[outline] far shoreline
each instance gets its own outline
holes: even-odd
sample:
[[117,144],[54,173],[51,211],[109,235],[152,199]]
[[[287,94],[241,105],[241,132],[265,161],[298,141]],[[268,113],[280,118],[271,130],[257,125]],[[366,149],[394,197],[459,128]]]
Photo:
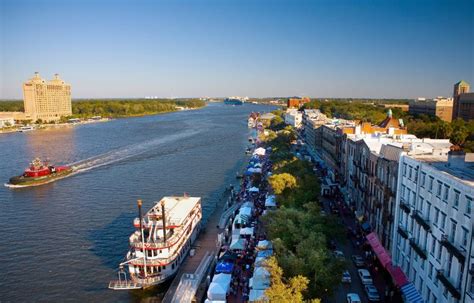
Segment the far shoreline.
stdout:
[[[79,122],[73,123],[68,122],[62,123],[51,123],[31,124],[29,125],[36,126],[32,131],[44,130],[56,128],[60,128],[75,127],[81,125],[110,122],[111,121],[119,119],[137,118],[149,116],[153,116],[172,113],[180,112],[185,111],[198,110],[204,108],[209,105],[206,102],[203,106],[190,108],[177,108],[179,109],[152,113],[134,114],[128,115],[124,115],[112,117],[105,117],[98,120],[90,120],[92,117],[82,118],[77,119],[86,119]],[[13,127],[6,129],[0,129],[0,135],[4,134],[21,133],[20,127]]]

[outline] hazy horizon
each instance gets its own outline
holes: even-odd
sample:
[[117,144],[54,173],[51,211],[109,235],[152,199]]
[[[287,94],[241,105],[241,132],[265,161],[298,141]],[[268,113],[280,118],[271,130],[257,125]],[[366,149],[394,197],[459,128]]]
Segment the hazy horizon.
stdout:
[[0,99],[22,99],[22,82],[31,78],[36,70],[44,79],[51,79],[56,72],[72,86],[72,97],[76,99],[99,98],[143,98],[147,96],[157,96],[161,98],[219,96],[243,96],[256,97],[279,96],[333,96],[325,98],[410,99],[420,97],[452,96],[453,83],[464,80],[474,86],[474,2],[467,0],[457,1],[455,6],[449,1],[307,1],[272,0],[262,1],[219,1],[215,0],[193,1],[116,1],[2,0],[0,4]]

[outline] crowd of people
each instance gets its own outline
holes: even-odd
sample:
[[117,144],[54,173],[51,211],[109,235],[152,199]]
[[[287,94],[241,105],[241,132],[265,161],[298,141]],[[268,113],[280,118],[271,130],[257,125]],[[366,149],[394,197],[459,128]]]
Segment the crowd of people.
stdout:
[[[266,240],[266,236],[258,219],[266,212],[265,202],[271,190],[266,178],[271,174],[272,165],[267,153],[271,151],[260,148],[260,152],[253,155],[250,159],[245,173],[242,179],[240,188],[233,200],[240,205],[230,218],[224,232],[225,243],[220,250],[220,256],[214,274],[230,274],[230,284],[225,298],[227,302],[247,302],[262,298],[265,289],[270,286],[270,275],[264,265],[264,260],[273,254],[270,243]],[[208,302],[213,302],[212,293],[208,292]]]

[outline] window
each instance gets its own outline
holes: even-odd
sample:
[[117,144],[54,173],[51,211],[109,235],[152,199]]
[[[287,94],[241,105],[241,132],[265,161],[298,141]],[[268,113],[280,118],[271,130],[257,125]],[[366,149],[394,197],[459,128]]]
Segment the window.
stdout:
[[428,276],[431,280],[432,279],[433,273],[433,265],[430,261],[428,271]]
[[439,209],[435,207],[435,211],[434,224],[438,224],[440,210]]
[[419,208],[417,208],[421,211],[423,211],[424,201],[423,197],[420,195],[419,198]]
[[454,190],[454,207],[456,207],[456,209],[459,205],[460,192],[456,190]]
[[437,196],[440,197],[441,197],[442,186],[442,182],[438,181],[437,182]]
[[470,216],[471,212],[471,210],[473,199],[472,197],[466,196],[466,215]]
[[431,208],[431,203],[427,202],[426,205],[427,205],[426,208],[426,217],[429,218],[430,218]]
[[462,240],[461,242],[463,247],[467,247],[468,241],[468,237],[469,231],[464,227],[462,227],[463,232],[462,233]]
[[421,185],[419,186],[424,187],[425,185],[426,177],[426,173],[422,172],[421,175]]
[[445,229],[446,221],[446,214],[442,212],[441,213],[441,220],[440,227],[441,229]]
[[455,238],[456,230],[457,226],[457,222],[456,222],[452,220],[451,224],[450,240],[454,242]]
[[407,165],[405,162],[403,165],[403,176],[406,176],[407,170]]
[[442,252],[442,247],[441,243],[438,243],[438,252],[437,259],[440,263],[441,262]]
[[434,178],[430,176],[429,179],[429,192],[431,193],[433,189],[433,186]]
[[444,193],[443,200],[447,202],[449,195],[449,191],[450,187],[448,185],[444,184]]
[[412,177],[412,168],[413,167],[409,166],[409,173],[408,177],[411,181]]
[[432,243],[431,251],[431,253],[434,257],[436,246],[436,239],[434,235],[431,235],[432,240],[431,245]]
[[447,266],[446,271],[446,276],[449,277],[451,276],[451,269],[453,261],[453,256],[452,254],[448,254]]
[[474,276],[471,275],[470,281],[469,292],[474,294]]

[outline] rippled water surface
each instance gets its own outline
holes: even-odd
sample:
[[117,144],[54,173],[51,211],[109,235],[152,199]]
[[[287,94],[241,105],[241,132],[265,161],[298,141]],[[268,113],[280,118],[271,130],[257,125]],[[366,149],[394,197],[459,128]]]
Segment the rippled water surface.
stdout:
[[145,211],[151,207],[153,202],[166,195],[187,193],[203,197],[203,207],[204,217],[208,216],[227,184],[234,181],[236,171],[243,165],[249,132],[247,128],[246,117],[252,111],[270,111],[271,107],[248,104],[235,107],[218,103],[199,110],[144,117],[115,120],[110,122],[85,125],[68,128],[0,135],[0,182],[5,184],[11,176],[20,174],[32,158],[38,156],[59,164],[74,163],[80,167],[80,172],[75,175],[44,186],[19,189],[0,188],[0,302],[40,301],[45,302],[124,302],[135,301],[136,296],[127,292],[115,292],[107,289],[108,281],[115,278],[115,270],[127,251],[128,237],[133,230],[132,221],[136,214],[136,199],[143,198]]

